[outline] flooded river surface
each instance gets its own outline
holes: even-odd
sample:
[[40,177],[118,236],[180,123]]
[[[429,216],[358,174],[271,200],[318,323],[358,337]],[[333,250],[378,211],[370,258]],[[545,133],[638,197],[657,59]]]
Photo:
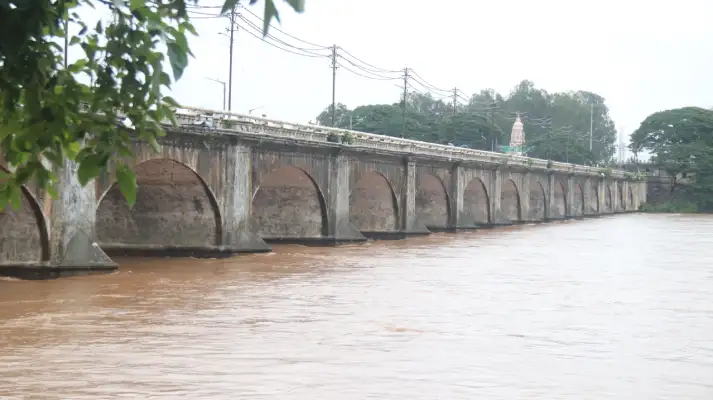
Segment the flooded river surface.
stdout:
[[124,260],[119,274],[37,282],[0,280],[0,399],[112,399],[117,398],[274,399],[713,399],[713,216],[623,215],[614,217],[411,239],[337,248],[275,247],[275,253],[243,256],[227,260]]

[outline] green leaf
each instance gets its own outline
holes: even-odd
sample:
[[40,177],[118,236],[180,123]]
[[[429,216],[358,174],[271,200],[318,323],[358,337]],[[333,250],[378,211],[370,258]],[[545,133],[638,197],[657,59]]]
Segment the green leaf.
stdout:
[[149,143],[152,149],[155,153],[159,153],[161,150],[161,148],[154,135],[150,135],[146,138]]
[[22,192],[20,188],[16,186],[10,186],[9,201],[10,205],[16,210],[21,208],[22,204]]
[[291,7],[292,7],[294,11],[300,13],[304,12],[305,2],[304,0],[286,0]]
[[175,42],[168,42],[167,45],[167,51],[170,63],[172,68],[174,79],[176,80],[180,79],[187,65],[187,55],[185,51]]
[[143,7],[145,7],[145,1],[143,0],[131,0],[130,3],[130,9],[133,11]]
[[137,186],[135,173],[127,166],[124,164],[122,164],[117,167],[116,176],[120,191],[127,201],[130,207],[134,205],[136,200]]
[[234,9],[238,3],[239,0],[226,0],[221,10],[221,14],[225,14],[225,13]]
[[162,58],[158,58],[154,61],[153,66],[152,89],[153,94],[158,98],[160,98],[160,91],[162,71]]
[[273,0],[265,0],[265,6],[263,22],[263,36],[267,35],[272,18],[273,18],[279,23],[280,21],[279,14]]
[[172,107],[180,107],[180,105],[176,100],[169,96],[166,96],[162,97],[162,102]]
[[51,198],[56,199],[58,198],[58,194],[56,190],[53,185],[48,185],[45,189],[50,196]]
[[87,156],[80,161],[79,166],[77,173],[79,182],[83,186],[87,184],[91,180],[95,178],[99,173],[101,168],[100,159],[96,154],[92,154]]

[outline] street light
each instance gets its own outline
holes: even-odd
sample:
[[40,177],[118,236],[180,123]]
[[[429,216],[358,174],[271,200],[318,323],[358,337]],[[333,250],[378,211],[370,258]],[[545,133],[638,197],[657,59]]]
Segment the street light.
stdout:
[[261,109],[265,107],[266,106],[261,106],[251,109],[249,109],[248,114],[252,114],[253,111]]
[[216,79],[208,77],[205,77],[205,79],[207,79],[217,83],[222,84],[223,88],[223,105],[222,109],[225,110],[226,110],[226,82]]

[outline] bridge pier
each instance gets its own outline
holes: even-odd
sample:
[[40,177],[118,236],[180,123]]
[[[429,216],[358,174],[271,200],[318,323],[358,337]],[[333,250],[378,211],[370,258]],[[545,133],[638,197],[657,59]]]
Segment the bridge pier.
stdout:
[[402,221],[402,228],[400,233],[403,237],[414,236],[420,236],[429,235],[431,232],[419,218],[416,209],[416,196],[417,192],[416,175],[416,162],[410,158],[406,158],[404,164],[404,173],[405,189],[400,203],[403,204]]
[[224,171],[220,175],[224,177],[216,186],[217,192],[216,197],[222,219],[222,225],[220,243],[220,250],[229,255],[240,253],[259,252],[269,252],[272,248],[261,238],[255,234],[255,229],[252,225],[251,210],[252,198],[251,171],[252,151],[250,147],[242,144],[235,144],[226,147],[227,153],[223,167]]
[[335,244],[354,242],[362,242],[368,239],[357,229],[350,223],[350,161],[349,157],[341,152],[337,152],[329,157],[328,183],[327,204],[328,215],[327,222],[327,234],[326,243]]
[[[5,253],[0,255],[0,275],[29,279],[50,279],[68,276],[114,272],[118,267],[97,244],[94,226],[96,202],[92,185],[81,186],[76,176],[77,164],[66,160],[64,167],[57,171],[58,181],[56,186],[57,198],[50,200],[46,194],[42,193],[46,204],[44,214],[37,203],[33,205],[37,207],[37,228],[41,237],[42,255],[40,259],[23,261],[17,261],[26,259],[24,254]],[[18,243],[27,239],[19,236],[4,239]],[[3,225],[0,229],[13,230],[12,226]],[[21,231],[9,233],[21,235]],[[32,197],[30,201],[37,201]],[[8,246],[11,252],[13,247]]]
[[475,223],[474,219],[469,213],[465,212],[464,201],[464,194],[466,183],[463,168],[460,163],[456,162],[451,169],[451,191],[449,208],[451,212],[449,214],[449,227],[448,231],[454,232],[474,230],[481,228]]

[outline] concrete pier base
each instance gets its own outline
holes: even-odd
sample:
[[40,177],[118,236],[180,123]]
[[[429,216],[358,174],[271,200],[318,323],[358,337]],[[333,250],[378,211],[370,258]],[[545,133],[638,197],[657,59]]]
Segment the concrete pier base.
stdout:
[[25,265],[0,265],[0,276],[8,277],[26,280],[38,280],[55,279],[63,277],[81,276],[88,275],[105,274],[114,272],[118,270],[118,264],[101,264],[90,266],[63,266]]

